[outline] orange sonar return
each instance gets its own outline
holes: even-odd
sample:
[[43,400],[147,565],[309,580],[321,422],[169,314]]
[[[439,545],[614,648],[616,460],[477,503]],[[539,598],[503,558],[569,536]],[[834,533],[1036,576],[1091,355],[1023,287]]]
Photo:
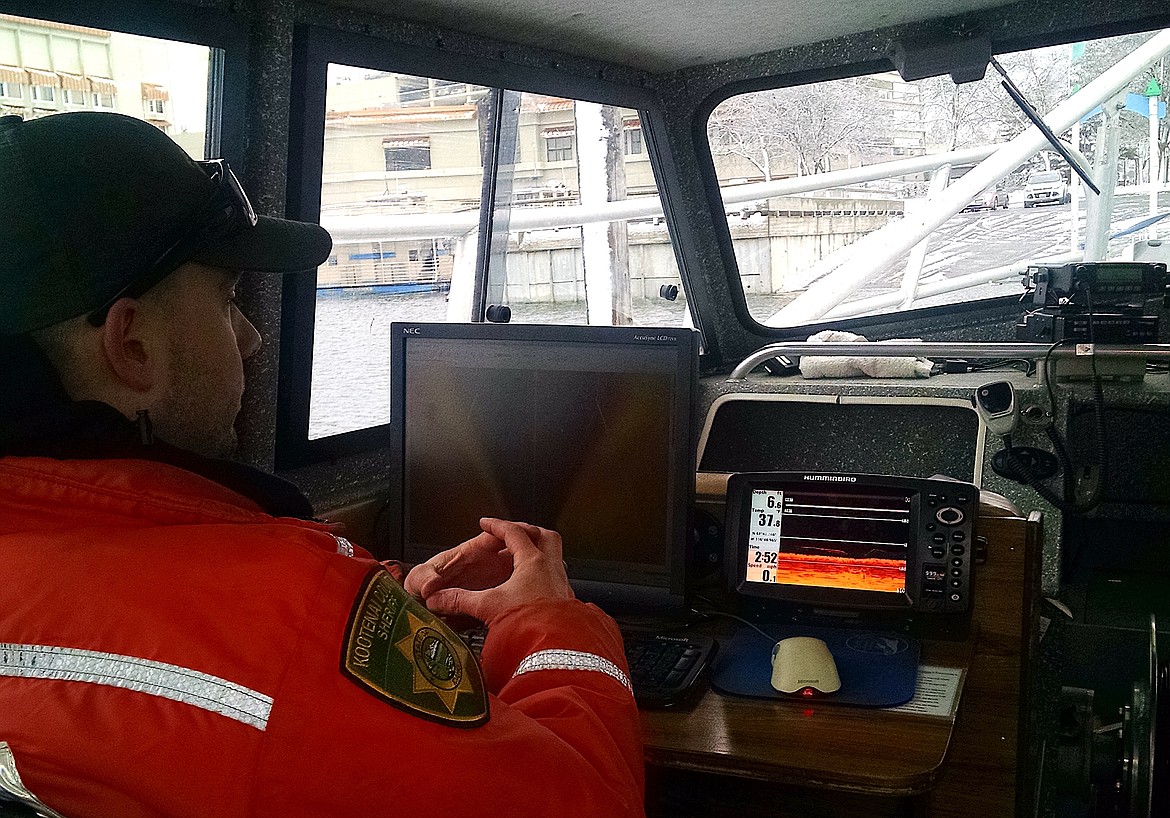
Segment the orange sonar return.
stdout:
[[814,555],[787,555],[782,553],[776,565],[776,582],[785,584],[841,588],[845,589],[902,593],[905,589],[905,562],[900,560],[869,558],[850,559],[836,556]]

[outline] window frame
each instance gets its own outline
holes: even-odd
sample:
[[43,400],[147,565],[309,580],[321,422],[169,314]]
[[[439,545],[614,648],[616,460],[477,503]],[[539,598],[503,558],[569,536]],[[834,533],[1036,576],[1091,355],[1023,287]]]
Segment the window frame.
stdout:
[[[389,139],[383,139],[383,149],[385,161],[385,172],[390,173],[428,171],[432,169],[431,154],[431,136],[419,136],[408,140],[395,140],[402,141],[425,142],[425,145],[388,145]],[[390,151],[395,151],[396,160],[392,161]],[[412,157],[417,157],[417,161],[408,161]],[[425,165],[422,157],[425,150]]]
[[57,107],[56,93],[53,86],[46,85],[30,84],[30,96],[34,107]]
[[[4,12],[13,15],[67,24],[78,25],[146,37],[197,44],[212,49],[204,150],[205,156],[226,159],[237,168],[242,168],[245,133],[248,60],[248,25],[242,18],[220,10],[190,6],[177,7],[143,0],[126,0],[116,4],[109,3],[93,4],[80,0],[6,0]],[[100,95],[91,92],[90,101],[95,110],[115,110],[117,100],[111,95],[111,107],[98,105]]]
[[[840,64],[833,64],[811,46],[801,46],[793,51],[785,69],[777,69],[711,87],[697,95],[688,129],[689,144],[694,148],[697,170],[694,183],[705,190],[713,218],[712,249],[717,248],[721,271],[720,284],[725,286],[735,320],[703,336],[709,353],[705,363],[715,367],[734,364],[741,356],[740,349],[748,351],[781,341],[803,341],[810,335],[825,329],[842,329],[878,337],[898,337],[925,324],[938,327],[941,331],[971,340],[965,333],[970,326],[1001,326],[1019,316],[1019,294],[880,314],[821,321],[787,327],[768,326],[750,312],[727,220],[720,217],[719,181],[706,130],[711,114],[723,101],[744,93],[802,86],[895,70],[891,59],[873,59],[870,53],[851,53]],[[992,55],[1063,45],[1089,38],[1089,32],[1065,26],[1056,30],[992,41]],[[1091,27],[1093,39],[1145,32],[1170,26],[1170,12],[1159,16]],[[718,344],[728,342],[737,351],[726,360]],[[700,312],[709,305],[702,290],[695,294]]]
[[636,127],[625,127],[623,123],[623,155],[626,157],[635,157],[642,158],[645,154],[644,134],[640,125]]
[[[552,95],[636,109],[647,119],[660,114],[660,102],[649,88],[604,80],[591,76],[467,55],[411,44],[394,43],[378,37],[301,24],[294,29],[292,98],[286,212],[290,218],[319,222],[320,212],[327,65],[335,63],[493,88]],[[390,423],[309,439],[317,275],[315,270],[283,278],[275,449],[275,465],[278,470],[290,470],[387,446]],[[479,251],[476,258],[477,293],[486,292],[499,135],[492,138],[480,211]],[[680,245],[672,229],[671,238],[683,283],[688,280]],[[669,181],[655,163],[655,175],[665,201]],[[653,139],[643,141],[652,162],[656,162]],[[482,320],[482,304],[476,309]]]
[[575,161],[575,147],[574,134],[560,134],[558,135],[545,137],[545,161],[549,163],[570,162]]

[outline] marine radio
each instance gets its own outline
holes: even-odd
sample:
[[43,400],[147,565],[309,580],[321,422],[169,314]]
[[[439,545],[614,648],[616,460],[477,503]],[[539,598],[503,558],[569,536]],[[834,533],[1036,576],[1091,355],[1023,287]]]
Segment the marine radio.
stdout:
[[1023,275],[1026,291],[1023,300],[1033,306],[1017,321],[1016,334],[1018,340],[1046,342],[1072,341],[1101,343],[1130,344],[1156,342],[1158,335],[1159,316],[1151,312],[1149,301],[1170,296],[1166,264],[1137,262],[1080,262],[1056,266],[1031,266]]

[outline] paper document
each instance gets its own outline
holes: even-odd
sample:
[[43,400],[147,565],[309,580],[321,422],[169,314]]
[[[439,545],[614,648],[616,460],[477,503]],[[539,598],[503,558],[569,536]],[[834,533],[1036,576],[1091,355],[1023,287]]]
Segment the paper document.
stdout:
[[889,711],[948,718],[954,717],[965,673],[963,669],[946,667],[920,666],[918,670],[915,692],[911,700],[901,705],[885,709]]

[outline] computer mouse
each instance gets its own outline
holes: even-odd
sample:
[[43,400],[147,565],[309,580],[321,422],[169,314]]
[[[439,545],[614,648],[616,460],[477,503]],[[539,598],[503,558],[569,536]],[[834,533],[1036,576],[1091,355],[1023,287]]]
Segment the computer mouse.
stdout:
[[798,693],[808,697],[836,692],[841,686],[835,662],[827,645],[823,640],[811,637],[791,637],[780,641],[773,647],[771,685],[776,690],[785,693]]

